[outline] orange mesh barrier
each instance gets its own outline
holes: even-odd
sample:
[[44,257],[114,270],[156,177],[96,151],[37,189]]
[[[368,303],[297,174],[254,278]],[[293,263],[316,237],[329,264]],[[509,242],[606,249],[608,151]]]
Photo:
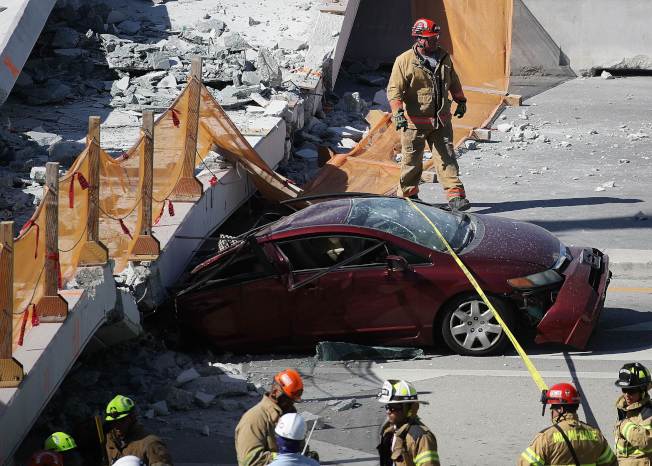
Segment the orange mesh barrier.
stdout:
[[[141,191],[140,164],[144,148],[142,135],[134,146],[119,158],[113,158],[103,150],[99,150],[99,239],[108,249],[110,258],[114,259],[116,274],[127,266],[137,236],[141,228],[142,216],[140,212]],[[200,115],[195,164],[200,165],[209,151],[214,150],[241,164],[253,177],[254,182],[264,195],[271,199],[279,200],[295,197],[300,190],[270,168],[237,129],[206,87],[201,85]],[[37,323],[35,304],[44,293],[44,268],[46,259],[45,248],[45,208],[42,202],[14,242],[13,333],[13,348],[22,343],[24,335]],[[59,219],[58,257],[61,286],[73,277],[87,236],[89,164],[89,143],[58,183],[59,195],[58,209]],[[154,143],[152,201],[152,220],[157,219],[181,176],[185,150],[189,89],[188,85],[171,107],[156,120],[154,127]]]
[[[457,146],[468,136],[473,129],[485,126],[492,118],[500,106],[509,86],[509,61],[511,42],[512,0],[412,0],[412,11],[414,18],[425,17],[433,19],[441,28],[441,43],[451,54],[457,72],[463,85],[468,102],[466,115],[461,119],[453,118],[454,142]],[[367,137],[348,153],[335,156],[326,164],[317,177],[305,189],[307,195],[342,192],[367,192],[379,194],[395,194],[400,174],[400,165],[394,161],[394,155],[400,152],[400,140],[388,116],[373,128]],[[424,170],[431,165],[427,161]]]

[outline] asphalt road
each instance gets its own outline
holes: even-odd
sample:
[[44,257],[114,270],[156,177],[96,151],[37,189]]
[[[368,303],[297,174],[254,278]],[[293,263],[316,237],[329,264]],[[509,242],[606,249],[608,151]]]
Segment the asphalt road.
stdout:
[[[302,368],[304,374],[309,375],[304,403],[298,409],[325,416],[326,427],[315,432],[313,444],[326,464],[376,464],[375,450],[377,435],[384,413],[375,397],[384,378],[403,378],[414,382],[423,399],[431,403],[421,408],[420,415],[437,435],[443,465],[512,465],[534,435],[549,422],[548,416],[541,418],[540,393],[518,356],[513,353],[504,356],[480,358],[433,354],[423,360],[377,363],[359,362],[347,364],[318,364],[311,373]],[[548,385],[563,381],[573,381],[583,394],[581,416],[601,428],[611,443],[615,414],[614,403],[619,392],[613,385],[618,370],[625,362],[640,361],[649,366],[652,362],[652,340],[649,336],[652,326],[652,283],[638,282],[614,282],[607,298],[607,303],[598,328],[586,352],[568,351],[564,348],[527,345],[527,351]],[[326,404],[330,399],[355,397],[360,406],[352,410],[336,413]],[[264,363],[265,370],[281,369],[287,361],[276,361],[276,364]],[[258,365],[254,362],[249,371],[256,371]]]

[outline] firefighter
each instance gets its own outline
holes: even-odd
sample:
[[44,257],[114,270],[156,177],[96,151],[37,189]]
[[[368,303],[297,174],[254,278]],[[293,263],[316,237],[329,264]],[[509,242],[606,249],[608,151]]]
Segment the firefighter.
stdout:
[[402,155],[400,182],[397,191],[398,196],[416,198],[419,191],[419,184],[422,172],[422,160],[425,144],[429,146],[432,153],[438,181],[442,184],[451,208],[465,211],[470,205],[466,197],[464,187],[459,177],[459,170],[453,147],[453,134],[451,118],[451,104],[449,93],[457,104],[454,115],[461,119],[466,111],[466,99],[459,79],[450,56],[438,43],[440,28],[430,19],[421,18],[416,21],[412,29],[412,36],[417,39],[412,48],[398,56],[394,63],[387,90],[395,126],[401,137]]
[[285,369],[275,375],[270,391],[264,394],[260,402],[243,414],[235,430],[235,446],[239,466],[264,466],[276,458],[278,449],[275,439],[274,429],[282,414],[297,412],[293,403],[300,401],[303,390],[303,380],[297,371],[293,369]]
[[435,435],[423,424],[417,415],[419,404],[424,402],[418,400],[417,390],[409,383],[403,380],[385,380],[377,401],[385,404],[387,419],[381,429],[380,443],[377,448],[379,452],[381,466],[440,466]]
[[307,429],[305,421],[301,415],[297,413],[287,413],[280,418],[275,428],[275,438],[278,449],[278,455],[270,464],[270,466],[319,466],[319,462],[308,456],[302,454]]
[[147,433],[142,425],[138,422],[135,410],[135,403],[129,398],[118,394],[107,405],[105,418],[107,422],[106,449],[109,465],[114,465],[120,458],[128,456],[135,456],[141,460],[145,466],[172,466],[172,460],[166,446],[159,437]]
[[538,433],[528,448],[522,453],[517,462],[517,466],[572,465],[583,465],[587,464],[613,466],[617,466],[616,457],[599,429],[589,425],[579,420],[577,413],[580,401],[580,397],[574,386],[568,383],[557,383],[542,393],[543,415],[546,405],[551,405],[551,415],[552,425]]
[[627,363],[620,369],[618,378],[615,382],[616,386],[621,388],[622,392],[616,403],[618,415],[618,421],[615,427],[616,450],[618,464],[630,466],[648,465],[652,464],[652,405],[648,391],[650,389],[652,380],[648,369],[640,363]]
[[83,462],[79,454],[75,440],[69,435],[63,432],[55,432],[46,439],[44,443],[44,450],[34,453],[27,464],[30,466],[81,466]]

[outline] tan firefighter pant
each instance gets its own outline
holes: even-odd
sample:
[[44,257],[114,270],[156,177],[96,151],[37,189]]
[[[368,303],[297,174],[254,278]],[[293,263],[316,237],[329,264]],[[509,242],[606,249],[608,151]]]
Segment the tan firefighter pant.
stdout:
[[427,143],[432,153],[432,159],[437,175],[438,182],[442,185],[449,199],[460,196],[465,197],[463,185],[459,177],[459,168],[455,158],[452,141],[453,133],[451,124],[449,122],[438,129],[409,129],[399,132],[401,136],[402,154],[400,183],[397,195],[407,197],[418,193],[423,166],[423,155],[426,143]]

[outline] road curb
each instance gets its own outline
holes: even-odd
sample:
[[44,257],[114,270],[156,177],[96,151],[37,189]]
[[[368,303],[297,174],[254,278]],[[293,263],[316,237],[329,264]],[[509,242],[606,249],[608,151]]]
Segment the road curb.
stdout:
[[647,279],[652,278],[652,250],[624,249],[605,249],[604,252],[609,256],[610,260],[609,266],[613,274],[614,278]]

